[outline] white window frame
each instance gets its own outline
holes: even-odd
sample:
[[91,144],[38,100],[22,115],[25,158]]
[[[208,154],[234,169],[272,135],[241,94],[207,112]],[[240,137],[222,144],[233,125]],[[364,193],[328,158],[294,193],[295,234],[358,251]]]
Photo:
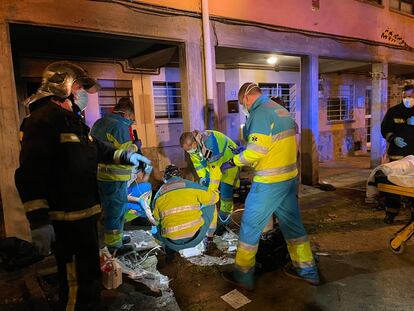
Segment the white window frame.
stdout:
[[[153,81],[153,95],[154,115],[155,123],[159,124],[166,123],[182,123],[182,109],[181,86],[181,82]],[[157,116],[158,113],[165,113],[165,116]],[[175,95],[171,95],[170,92],[175,92]]]
[[354,121],[354,104],[355,100],[354,91],[355,90],[354,85],[337,85],[336,87],[331,87],[329,91],[329,95],[327,101],[327,119],[328,123],[340,123]]
[[[293,119],[295,119],[296,113],[296,83],[258,83],[258,85],[262,91],[263,95],[266,95],[270,97],[279,97],[286,104],[285,108],[289,111]],[[290,87],[286,87],[287,84]]]
[[[108,87],[102,86],[100,90],[98,92],[98,98],[99,112],[102,118],[105,114],[103,112],[103,108],[111,110],[119,100],[119,99],[123,97],[127,97],[130,98],[130,99],[133,104],[133,90],[132,81],[130,80],[107,79],[98,79],[98,82],[101,82],[102,85],[104,85],[103,81],[112,81],[114,85],[113,87]],[[114,98],[115,102],[115,103],[110,105],[102,103],[102,98]],[[118,87],[116,84],[121,82],[122,83],[128,82],[130,85],[130,87]],[[113,91],[114,95],[105,95],[102,93],[106,91]],[[128,96],[123,93],[128,92]]]

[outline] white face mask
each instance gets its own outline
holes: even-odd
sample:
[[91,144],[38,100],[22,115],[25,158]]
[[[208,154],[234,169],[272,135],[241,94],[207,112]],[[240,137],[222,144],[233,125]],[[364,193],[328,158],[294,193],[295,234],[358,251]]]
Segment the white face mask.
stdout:
[[410,108],[414,107],[414,98],[410,97],[405,97],[403,100],[404,105],[406,108]]
[[189,154],[193,154],[197,152],[197,148],[193,148],[189,150],[187,150],[188,155]]
[[88,94],[84,89],[80,89],[76,92],[75,97],[75,103],[79,108],[82,112],[85,109],[88,104]]

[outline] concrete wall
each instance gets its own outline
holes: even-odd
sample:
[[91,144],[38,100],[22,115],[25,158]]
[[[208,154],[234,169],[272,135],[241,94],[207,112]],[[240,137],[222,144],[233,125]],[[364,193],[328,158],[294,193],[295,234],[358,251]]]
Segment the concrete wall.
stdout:
[[[24,1],[4,0],[0,3],[0,82],[0,145],[4,146],[0,150],[0,190],[3,208],[6,235],[30,239],[27,226],[23,225],[25,220],[21,203],[14,185],[14,172],[18,165],[19,144],[18,137],[18,129],[22,112],[17,103],[17,95],[13,69],[12,57],[8,27],[10,23],[25,23],[53,27],[94,31],[102,33],[133,36],[143,38],[173,41],[179,45],[180,74],[183,85],[182,91],[183,113],[183,126],[187,130],[193,127],[205,128],[204,112],[205,103],[202,61],[203,55],[201,45],[202,37],[200,20],[182,16],[169,17],[149,15],[134,11],[116,4],[89,1],[83,1],[81,9],[70,0],[49,1],[28,0]],[[133,77],[133,87],[142,90],[139,95],[134,94],[134,101],[139,104],[138,110],[143,112],[137,122],[138,129],[141,133],[145,129],[148,134],[144,145],[149,146],[156,146],[155,127],[151,126],[152,121],[151,114],[151,81],[148,76]],[[148,153],[156,165],[164,165],[163,161],[158,159],[158,153],[157,148]]]
[[[377,6],[355,0],[320,0],[320,5],[318,10],[312,10],[312,1],[302,0],[229,0],[225,1],[219,0],[209,0],[209,10],[211,15],[232,19],[249,21],[310,31],[364,39],[381,42],[390,43],[390,41],[381,37],[382,32],[388,28],[402,37],[410,46],[414,46],[414,35],[412,31],[414,24],[414,19],[410,16],[404,15],[389,9],[390,0],[383,0],[383,6]],[[173,7],[196,12],[200,12],[200,1],[146,0],[144,2]]]
[[[365,107],[365,92],[367,87],[371,87],[371,79],[363,75],[335,74],[325,74],[321,75],[319,97],[319,142],[318,147],[320,160],[327,160],[336,159],[354,154],[356,148],[356,144],[360,144],[361,150],[366,152]],[[354,91],[353,99],[354,107],[354,119],[351,121],[328,121],[327,104],[330,89],[338,87],[340,85],[353,85]]]

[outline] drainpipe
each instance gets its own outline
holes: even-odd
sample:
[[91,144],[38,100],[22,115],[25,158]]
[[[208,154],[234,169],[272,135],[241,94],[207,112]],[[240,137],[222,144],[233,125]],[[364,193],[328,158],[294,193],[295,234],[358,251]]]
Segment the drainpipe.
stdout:
[[207,105],[207,125],[208,129],[214,129],[214,99],[213,90],[212,59],[211,54],[212,48],[211,49],[210,31],[210,26],[208,4],[208,0],[202,0],[202,23],[203,35],[204,57],[205,77],[206,83]]

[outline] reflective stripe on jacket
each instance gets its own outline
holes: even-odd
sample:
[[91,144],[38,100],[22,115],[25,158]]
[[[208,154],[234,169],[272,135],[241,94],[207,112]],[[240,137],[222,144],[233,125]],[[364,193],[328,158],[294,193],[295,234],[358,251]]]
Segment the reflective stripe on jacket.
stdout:
[[220,170],[220,166],[225,162],[231,159],[234,155],[230,148],[230,147],[237,148],[237,145],[227,136],[220,132],[211,130],[208,130],[203,133],[205,147],[212,151],[212,155],[209,161],[203,160],[201,156],[196,153],[191,155],[190,157],[199,177],[201,178],[205,177],[207,173],[210,179],[209,190],[214,191],[218,189],[220,182],[222,182],[237,187],[239,186],[239,168],[233,168],[226,171],[223,175]]
[[[129,132],[129,128],[131,124],[131,121],[117,114],[109,114],[96,121],[91,130],[92,135],[106,142],[111,143],[113,147],[119,150],[126,150],[129,148],[133,148],[137,150],[136,146],[132,143]],[[132,166],[128,165],[112,164],[107,164],[99,163],[97,176],[99,181],[128,181],[131,177],[131,172]]]
[[266,183],[285,181],[297,176],[298,172],[296,164],[297,159],[296,154],[296,150],[295,123],[286,109],[272,101],[266,96],[261,96],[255,101],[250,110],[250,114],[245,126],[245,139],[247,142],[246,150],[234,157],[234,163],[238,166],[250,166],[254,167],[255,173],[254,181]]
[[218,193],[214,191],[210,191],[206,188],[194,182],[177,177],[173,177],[159,189],[153,201],[153,214],[159,225],[162,237],[173,239],[179,239],[193,237],[195,234],[204,223],[201,210],[202,206],[213,205],[218,201],[219,197]]

